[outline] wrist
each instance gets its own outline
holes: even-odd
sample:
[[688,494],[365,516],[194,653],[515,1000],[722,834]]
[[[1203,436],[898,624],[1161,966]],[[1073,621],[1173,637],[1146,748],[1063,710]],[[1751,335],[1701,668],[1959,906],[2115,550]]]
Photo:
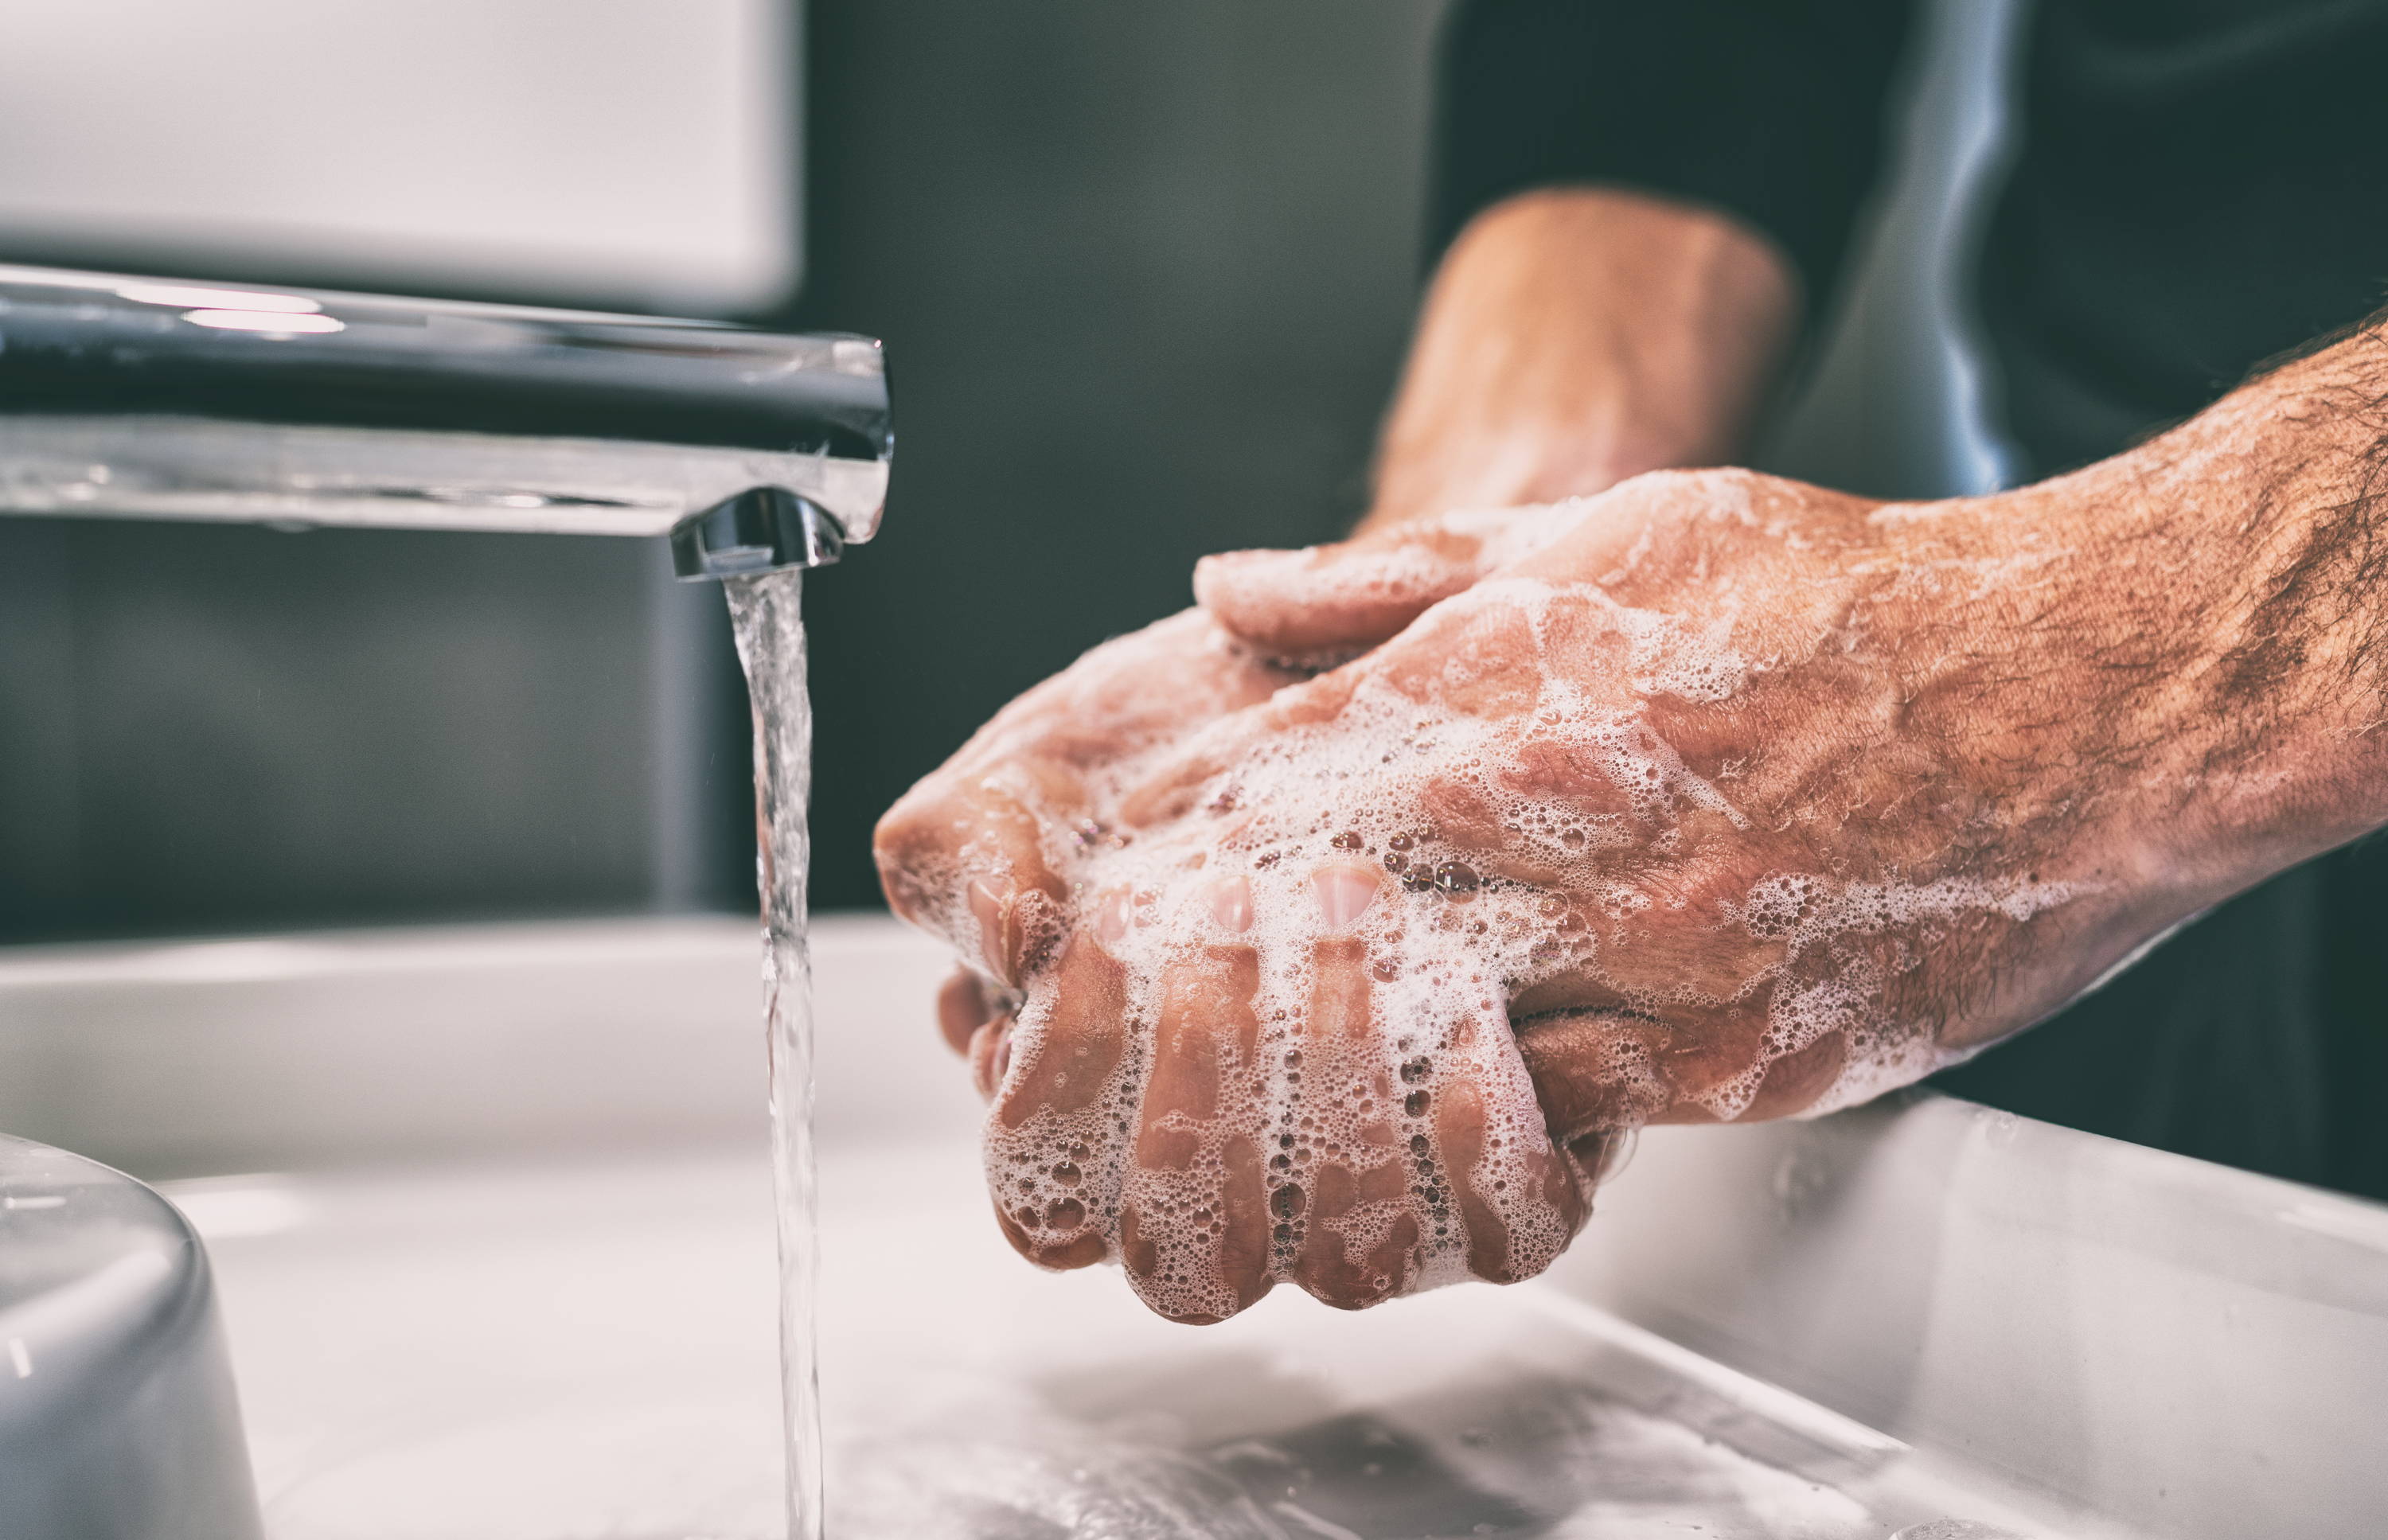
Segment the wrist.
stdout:
[[1763,238],[1724,216],[1667,200],[1612,189],[1568,188],[1521,194],[1479,214],[1445,256],[1422,312],[1417,335],[1379,447],[1374,525],[1460,507],[1511,506],[1594,493],[1643,471],[1730,460],[1795,331],[1800,303],[1789,266]]

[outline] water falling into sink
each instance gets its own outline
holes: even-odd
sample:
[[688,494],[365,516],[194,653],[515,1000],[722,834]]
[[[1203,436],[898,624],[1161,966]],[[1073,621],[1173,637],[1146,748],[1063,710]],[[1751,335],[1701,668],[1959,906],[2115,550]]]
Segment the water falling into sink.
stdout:
[[818,1275],[816,1174],[813,1146],[813,1039],[807,915],[811,725],[801,610],[800,568],[729,580],[725,587],[754,713],[760,886],[766,924],[764,963],[773,1160],[780,1272],[780,1324],[789,1540],[819,1540],[822,1533],[823,1486],[815,1313]]

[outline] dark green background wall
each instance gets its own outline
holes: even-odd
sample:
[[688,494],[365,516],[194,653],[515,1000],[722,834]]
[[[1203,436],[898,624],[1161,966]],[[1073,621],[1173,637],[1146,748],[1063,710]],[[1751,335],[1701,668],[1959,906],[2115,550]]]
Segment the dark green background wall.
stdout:
[[1432,0],[1222,0],[1203,5],[818,0],[812,10],[809,276],[795,319],[884,335],[894,369],[899,448],[884,536],[812,585],[817,710],[816,896],[824,907],[876,903],[866,831],[878,812],[999,703],[1099,640],[1187,604],[1192,560],[1223,546],[1302,542],[1329,535],[1359,509],[1374,420],[1390,387],[1414,302]]

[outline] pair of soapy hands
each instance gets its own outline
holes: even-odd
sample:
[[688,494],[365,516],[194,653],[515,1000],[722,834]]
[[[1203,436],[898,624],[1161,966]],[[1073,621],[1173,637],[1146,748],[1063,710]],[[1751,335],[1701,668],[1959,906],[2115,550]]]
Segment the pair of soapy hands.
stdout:
[[896,913],[949,939],[969,962],[940,997],[941,1025],[991,1101],[986,1162],[999,1222],[1020,1251],[1057,1269],[1117,1258],[1148,1305],[1184,1321],[1222,1319],[1285,1280],[1347,1308],[1463,1276],[1506,1282],[1542,1270],[1586,1220],[1595,1182],[1641,1124],[1760,1118],[1844,1105],[1909,1081],[2053,1010],[2160,924],[2126,879],[2133,832],[2107,814],[2095,768],[2106,741],[2145,728],[2158,702],[2083,683],[2070,615],[2095,611],[2094,587],[2029,513],[2030,495],[1899,508],[1742,471],[1658,473],[1556,506],[1421,518],[1335,547],[1212,557],[1196,573],[1200,607],[1105,645],[1011,704],[885,817],[877,854]]

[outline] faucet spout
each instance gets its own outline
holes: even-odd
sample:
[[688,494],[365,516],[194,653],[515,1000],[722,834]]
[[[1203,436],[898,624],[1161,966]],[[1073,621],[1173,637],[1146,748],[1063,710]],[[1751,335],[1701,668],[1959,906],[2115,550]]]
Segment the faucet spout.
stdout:
[[771,335],[718,323],[302,291],[260,291],[178,281],[0,267],[0,513],[235,521],[278,525],[671,536],[678,570],[693,579],[826,562],[877,532],[894,445],[882,346],[865,336]]
[[675,571],[682,580],[719,579],[791,567],[819,567],[839,561],[846,539],[837,521],[816,502],[781,487],[756,487],[680,522],[670,533]]

